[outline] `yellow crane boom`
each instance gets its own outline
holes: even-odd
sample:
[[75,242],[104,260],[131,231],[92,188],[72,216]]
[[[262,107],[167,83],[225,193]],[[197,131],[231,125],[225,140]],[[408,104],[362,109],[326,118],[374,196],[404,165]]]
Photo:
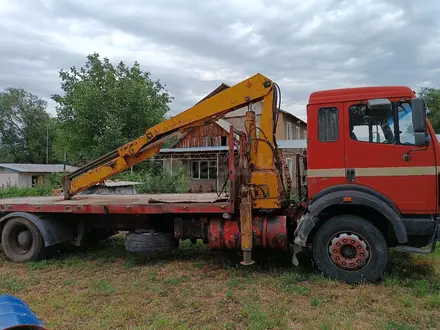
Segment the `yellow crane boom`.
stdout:
[[247,132],[248,136],[249,164],[252,185],[265,185],[265,194],[256,189],[254,208],[280,208],[280,175],[275,163],[275,140],[274,142],[277,92],[272,81],[261,74],[257,74],[209,98],[203,100],[187,110],[148,129],[145,134],[135,140],[65,176],[63,180],[64,194],[65,199],[69,199],[74,195],[111,177],[157,154],[165,140],[178,133],[192,128],[210,123],[222,117],[227,113],[255,102],[263,101],[263,107],[258,134],[254,123],[248,123],[256,120],[254,116],[247,114],[247,126],[251,128],[252,132]]

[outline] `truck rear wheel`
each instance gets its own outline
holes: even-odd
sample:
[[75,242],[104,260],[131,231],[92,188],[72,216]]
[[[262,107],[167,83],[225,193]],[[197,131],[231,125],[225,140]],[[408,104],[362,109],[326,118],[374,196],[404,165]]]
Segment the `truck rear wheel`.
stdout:
[[18,218],[13,218],[7,221],[3,228],[1,237],[3,252],[9,260],[20,263],[30,261],[34,261],[43,258],[46,250],[42,236],[37,227],[30,221],[26,219],[17,217]]
[[388,261],[388,247],[385,239],[381,232],[371,223],[363,218],[351,215],[339,215],[330,219],[319,228],[313,239],[313,258],[319,270],[326,276],[335,279],[339,279],[349,283],[371,282],[380,278],[384,271]]

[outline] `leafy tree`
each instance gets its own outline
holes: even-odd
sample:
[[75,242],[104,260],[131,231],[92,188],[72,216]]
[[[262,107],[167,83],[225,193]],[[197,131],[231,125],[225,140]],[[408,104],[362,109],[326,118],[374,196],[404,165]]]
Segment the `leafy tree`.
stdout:
[[0,92],[0,161],[42,163],[46,163],[47,132],[50,119],[48,114],[45,110],[47,105],[46,101],[20,88],[7,88]]
[[149,72],[142,71],[137,61],[131,68],[122,62],[115,66],[107,58],[101,59],[97,52],[88,56],[85,65],[80,68],[71,67],[69,71],[60,70],[61,85],[64,95],[53,95],[52,97],[57,103],[57,114],[60,124],[57,142],[57,154],[60,159],[62,151],[67,150],[67,157],[69,161],[80,164],[93,160],[144,134],[146,129],[155,125],[163,120],[165,115],[169,110],[169,105],[171,98],[159,81],[152,81]]
[[428,116],[432,126],[437,133],[440,132],[440,89],[423,87],[420,92],[420,96],[424,98],[425,102],[428,112]]

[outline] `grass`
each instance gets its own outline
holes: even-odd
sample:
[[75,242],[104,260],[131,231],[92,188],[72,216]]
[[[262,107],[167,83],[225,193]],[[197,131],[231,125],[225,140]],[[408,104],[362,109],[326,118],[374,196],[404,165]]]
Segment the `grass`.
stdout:
[[16,295],[26,301],[49,329],[286,329],[438,329],[440,320],[440,249],[433,255],[411,255],[392,252],[388,274],[382,282],[373,284],[351,285],[329,280],[314,272],[307,255],[301,258],[299,269],[290,265],[290,255],[277,254],[262,260],[257,264],[248,268],[241,267],[233,257],[211,252],[205,245],[182,242],[180,248],[172,253],[146,256],[140,255],[129,255],[125,252],[122,237],[113,237],[92,250],[82,251],[71,248],[62,249],[49,259],[39,262],[20,264],[8,263],[0,253],[0,293]]

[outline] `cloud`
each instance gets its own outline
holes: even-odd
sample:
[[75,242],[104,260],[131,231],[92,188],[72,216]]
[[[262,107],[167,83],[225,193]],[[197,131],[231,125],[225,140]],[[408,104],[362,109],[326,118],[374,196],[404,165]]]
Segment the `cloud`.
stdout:
[[121,2],[98,0],[85,2],[77,0],[24,0],[20,1],[0,0],[0,87],[20,86],[48,98],[50,94],[59,92],[58,70],[83,65],[87,54],[98,52],[116,62],[122,60],[129,64],[137,61],[156,78],[162,81],[175,99],[172,105],[172,113],[180,112],[192,105],[222,82],[233,84],[258,72],[270,77],[281,86],[283,107],[305,120],[305,105],[311,92],[321,89],[369,85],[407,85],[416,89],[425,85],[440,86],[438,54],[440,50],[440,24],[437,18],[440,11],[440,3],[421,1],[397,0],[322,0],[294,1],[282,0],[271,2],[254,0],[194,1],[163,0],[155,2],[128,0]]

